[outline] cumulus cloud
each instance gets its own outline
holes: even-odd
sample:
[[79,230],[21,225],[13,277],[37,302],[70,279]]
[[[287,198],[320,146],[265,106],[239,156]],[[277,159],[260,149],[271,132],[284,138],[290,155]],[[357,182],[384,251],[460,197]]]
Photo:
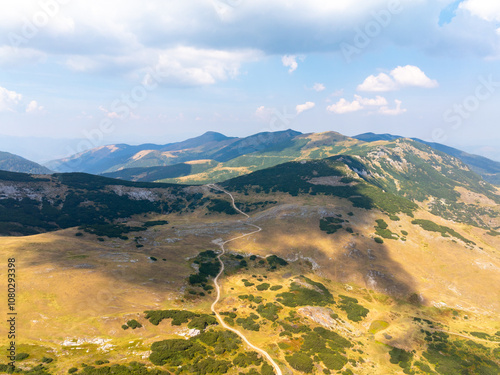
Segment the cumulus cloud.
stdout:
[[358,95],[354,95],[354,101],[349,101],[344,98],[342,98],[335,103],[327,107],[328,111],[338,114],[342,114],[360,111],[363,110],[372,110],[376,109],[376,111],[371,113],[377,113],[387,115],[397,115],[405,112],[407,110],[401,108],[401,100],[395,100],[396,108],[390,109],[386,98],[377,95],[375,98],[365,98]]
[[180,86],[201,86],[208,85],[234,78],[239,75],[241,66],[244,62],[257,61],[261,56],[260,52],[252,50],[229,51],[210,49],[201,49],[190,47],[178,47],[171,49],[165,50],[158,53],[157,62],[153,73],[147,73],[145,80],[148,84],[153,80],[161,84]]
[[418,66],[407,65],[403,67],[399,66],[391,71],[389,75],[382,73],[378,74],[377,76],[371,75],[366,78],[362,84],[358,85],[357,89],[358,91],[381,92],[398,90],[405,87],[412,87],[433,88],[438,87],[438,82],[426,76],[426,75]]
[[39,113],[44,111],[44,107],[38,104],[37,101],[33,100],[31,101],[30,101],[26,108],[26,113],[30,113],[34,114],[35,113]]
[[22,95],[14,91],[12,91],[2,87],[0,87],[0,112],[7,111],[13,112],[16,111],[18,106],[23,98]]
[[364,98],[358,95],[354,95],[355,100],[359,102],[361,105],[366,106],[380,106],[387,105],[387,100],[383,97],[377,95],[375,98]]
[[313,90],[317,92],[320,92],[325,90],[326,88],[324,84],[320,83],[315,83],[313,86]]
[[464,0],[459,6],[459,8],[469,11],[470,13],[487,21],[500,21],[500,2],[493,0]]
[[302,61],[306,58],[304,56],[288,55],[284,55],[282,58],[283,67],[284,66],[289,68],[288,73],[293,73],[298,67],[297,59],[298,59]]
[[351,102],[347,101],[345,98],[341,98],[338,102],[331,105],[327,107],[327,110],[334,113],[341,114],[359,111],[359,110],[363,109],[363,106],[358,102],[360,101],[355,100]]
[[299,114],[303,112],[313,108],[315,107],[315,103],[313,102],[306,102],[305,104],[301,104],[296,106],[296,110],[297,114]]

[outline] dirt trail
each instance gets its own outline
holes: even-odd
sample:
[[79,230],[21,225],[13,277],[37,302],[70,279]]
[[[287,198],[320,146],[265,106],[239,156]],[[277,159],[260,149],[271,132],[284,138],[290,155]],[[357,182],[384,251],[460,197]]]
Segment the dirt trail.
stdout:
[[[212,312],[214,313],[222,326],[227,329],[237,334],[247,345],[261,354],[269,361],[274,368],[276,375],[284,375],[278,365],[266,351],[250,343],[250,342],[243,333],[236,329],[231,327],[225,323],[215,308],[220,299],[221,292],[218,280],[224,270],[224,263],[221,258],[225,251],[224,245],[232,241],[260,232],[262,228],[253,224],[246,223],[247,225],[255,227],[258,230],[238,236],[222,242],[217,243],[220,247],[222,251],[218,256],[218,259],[221,265],[221,269],[217,276],[215,277],[214,282],[217,294],[216,298],[211,307]],[[249,216],[236,207],[234,197],[228,192],[214,184],[205,185],[212,189],[221,191],[228,195],[231,198],[233,207],[237,212],[244,215],[248,220]]]

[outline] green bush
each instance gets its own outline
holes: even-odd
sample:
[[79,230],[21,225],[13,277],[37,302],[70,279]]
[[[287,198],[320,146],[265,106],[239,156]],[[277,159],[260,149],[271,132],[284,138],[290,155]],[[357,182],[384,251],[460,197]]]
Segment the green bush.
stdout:
[[29,355],[28,353],[21,352],[23,353],[20,353],[16,354],[15,359],[17,361],[21,361],[26,359],[30,356]]
[[342,223],[345,221],[341,219],[336,217],[326,217],[321,219],[320,218],[320,222],[319,226],[321,231],[325,231],[327,234],[331,234],[335,233],[340,229],[342,229]]
[[158,325],[162,320],[167,319],[172,319],[171,325],[180,325],[184,323],[188,323],[188,328],[195,328],[200,330],[204,330],[208,325],[217,324],[216,318],[211,315],[194,313],[189,311],[183,310],[151,310],[149,311],[145,311],[146,315],[145,318],[149,320],[153,325]]
[[276,321],[277,318],[278,320],[278,314],[281,309],[279,306],[273,303],[268,303],[265,305],[259,305],[256,311],[264,318],[271,321]]
[[388,224],[382,219],[378,219],[376,220],[377,226],[381,229],[386,229],[388,228]]
[[275,255],[271,255],[266,257],[267,263],[268,261],[269,266],[273,267],[280,266],[287,266],[288,264],[289,263],[285,260]]
[[357,299],[341,295],[338,295],[341,299],[339,306],[342,310],[346,311],[348,319],[357,322],[361,321],[365,317],[366,317],[369,312],[369,310],[359,304]]
[[272,291],[276,291],[281,289],[284,287],[280,285],[274,285],[276,286],[271,286],[269,289]]
[[270,284],[268,283],[263,283],[258,285],[257,284],[256,288],[258,291],[262,291],[267,290],[270,288]]
[[347,364],[348,360],[347,358],[340,354],[335,352],[322,352],[318,354],[319,358],[328,369],[333,370],[340,370]]
[[267,363],[263,363],[261,369],[261,374],[259,375],[273,375],[275,374],[274,369],[272,366]]
[[240,367],[245,368],[254,364],[255,365],[260,365],[263,361],[259,354],[254,351],[250,351],[252,352],[242,353],[238,353],[238,354],[233,360],[233,364],[236,366]]
[[375,237],[374,240],[376,243],[380,244],[384,243],[383,239],[379,237]]
[[212,199],[210,203],[207,207],[207,208],[209,212],[224,213],[228,215],[235,215],[239,213],[233,208],[233,207],[231,203],[227,201],[219,199]]
[[73,367],[69,369],[68,372],[70,374],[74,373],[78,371],[78,368]]
[[260,325],[255,321],[259,318],[256,314],[252,313],[246,318],[240,318],[236,319],[236,323],[243,327],[245,329],[253,331],[259,331],[260,329]]
[[203,315],[196,317],[192,318],[192,319],[188,324],[188,328],[193,329],[197,329],[201,331],[205,330],[205,328],[211,325],[217,325],[217,320],[214,316],[210,315],[203,314]]
[[142,328],[142,324],[140,324],[137,320],[133,319],[127,322],[127,326],[133,329],[140,328]]
[[475,245],[474,241],[471,241],[464,237],[454,230],[448,227],[439,225],[429,220],[420,219],[412,220],[412,224],[421,226],[423,230],[441,233],[442,236],[445,237],[448,235],[450,235],[461,240],[465,243]]
[[334,302],[333,296],[331,294],[323,284],[315,282],[306,277],[302,276],[305,281],[311,285],[316,287],[322,291],[319,291],[304,287],[296,283],[291,283],[290,292],[281,293],[277,295],[278,301],[286,306],[291,307],[304,306],[308,305],[317,306],[325,306]]
[[311,358],[305,354],[298,352],[297,352],[290,356],[285,356],[286,361],[290,364],[290,366],[296,370],[306,373],[312,373],[313,367],[313,362]]

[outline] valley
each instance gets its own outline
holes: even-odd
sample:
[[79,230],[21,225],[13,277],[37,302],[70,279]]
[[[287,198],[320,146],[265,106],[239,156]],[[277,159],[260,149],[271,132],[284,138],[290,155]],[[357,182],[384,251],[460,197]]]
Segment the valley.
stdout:
[[[500,370],[500,231],[500,188],[485,181],[460,160],[407,138],[359,144],[339,136],[347,153],[318,154],[316,146],[331,147],[332,135],[315,135],[307,158],[287,157],[288,147],[274,150],[275,160],[254,170],[248,166],[261,157],[260,151],[237,157],[239,166],[248,170],[234,178],[194,185],[123,180],[77,172],[42,175],[0,171],[0,258],[15,259],[17,330],[15,367],[0,359],[0,370],[5,373],[48,374],[233,374],[237,375],[360,374],[497,374]],[[0,335],[0,349],[5,353],[11,345],[6,334]],[[6,279],[6,268],[0,270],[0,278]],[[238,140],[223,140],[230,145]]]

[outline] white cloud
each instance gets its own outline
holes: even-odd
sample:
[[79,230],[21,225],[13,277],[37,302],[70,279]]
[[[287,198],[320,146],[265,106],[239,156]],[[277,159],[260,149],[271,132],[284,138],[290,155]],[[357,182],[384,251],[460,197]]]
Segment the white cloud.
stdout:
[[460,4],[459,8],[467,10],[472,14],[485,20],[490,21],[500,21],[500,2],[496,0],[465,0]]
[[392,91],[400,89],[404,87],[411,87],[434,88],[438,86],[438,82],[426,76],[422,70],[416,66],[407,65],[403,67],[399,66],[390,72],[390,76],[384,73],[380,73],[378,76],[371,75],[364,80],[364,82],[357,87],[357,91],[379,92]]
[[427,77],[423,71],[419,68],[415,66],[407,65],[403,67],[399,66],[391,71],[390,73],[399,87],[413,86],[417,87],[428,88],[434,88],[438,86],[438,82]]
[[365,98],[358,95],[354,95],[354,100],[350,102],[345,99],[346,98],[341,98],[338,102],[327,107],[328,111],[338,114],[342,114],[346,113],[355,112],[368,109],[378,108],[377,112],[371,112],[387,115],[397,115],[406,112],[406,109],[402,109],[401,106],[402,102],[399,100],[395,100],[396,108],[392,109],[389,109],[387,99],[383,97],[378,95],[374,98]]
[[20,103],[22,99],[22,95],[20,94],[2,87],[0,87],[0,112],[4,111],[8,111],[12,112],[16,111],[18,106]]
[[34,114],[35,113],[39,113],[44,111],[44,107],[38,104],[37,101],[33,100],[27,105],[26,109],[26,113],[30,113]]
[[283,67],[284,66],[289,68],[288,73],[293,73],[298,67],[297,59],[298,59],[302,61],[306,58],[304,56],[290,55],[284,55],[282,58]]
[[326,88],[324,84],[320,83],[315,83],[313,86],[313,90],[319,92],[324,91]]
[[364,106],[380,106],[387,105],[387,100],[383,97],[377,95],[374,99],[368,98],[364,98],[358,95],[354,95],[356,101],[357,101]]
[[386,106],[381,107],[378,112],[379,113],[385,115],[393,115],[393,116],[401,114],[406,112],[408,110],[401,108],[402,103],[401,101],[396,99],[395,101],[396,107],[397,108],[390,109]]
[[307,102],[304,104],[298,105],[296,106],[296,110],[297,114],[299,114],[303,112],[313,108],[315,107],[315,103],[313,102]]
[[210,49],[200,49],[189,47],[179,47],[162,51],[158,55],[156,65],[154,69],[157,73],[155,78],[149,72],[145,79],[147,81],[155,80],[162,84],[180,86],[200,86],[209,85],[237,77],[240,73],[240,67],[245,62],[250,62],[258,60],[261,56],[260,52],[252,50],[229,51]]
[[359,111],[359,110],[363,109],[363,106],[356,100],[349,102],[344,98],[341,98],[338,102],[327,107],[327,110],[334,113],[341,114]]
[[380,92],[396,90],[397,86],[395,82],[391,77],[384,73],[380,73],[378,76],[371,75],[366,78],[362,84],[358,85],[357,90],[361,91]]
[[[26,40],[20,47],[28,46],[34,50],[49,56],[48,60],[58,63],[71,59],[67,65],[74,69],[88,69],[94,66],[91,62],[78,60],[78,56],[100,61],[104,55],[108,57],[105,68],[112,70],[121,60],[109,58],[125,56],[141,59],[141,55],[149,49],[166,49],[181,44],[185,46],[203,46],[208,49],[238,49],[251,48],[273,56],[290,50],[291,58],[301,53],[338,52],[341,41],[355,44],[353,25],[360,25],[361,32],[372,21],[378,21],[373,15],[387,14],[389,7],[387,0],[362,0],[340,1],[311,0],[306,2],[299,0],[256,0],[252,1],[234,0],[193,0],[186,2],[151,0],[146,3],[122,0],[53,1],[24,0],[15,2],[4,1],[0,6],[0,46],[10,45],[9,34],[15,33]],[[490,29],[477,38],[478,32],[483,30],[470,22],[469,13],[488,20],[500,20],[499,2],[494,0],[464,0],[460,6],[461,12],[469,17],[455,17],[453,22],[458,24],[460,32],[446,33],[439,30],[435,21],[444,4],[452,1],[409,0],[400,2],[405,12],[390,15],[390,26],[375,39],[382,45],[410,46],[423,51],[435,50],[439,53],[472,53],[487,56],[491,54]],[[287,66],[293,73],[300,62],[293,58]],[[45,3],[56,4],[56,9],[48,12]],[[224,13],[231,16],[221,19],[221,7]],[[37,26],[42,19],[45,25]]]

